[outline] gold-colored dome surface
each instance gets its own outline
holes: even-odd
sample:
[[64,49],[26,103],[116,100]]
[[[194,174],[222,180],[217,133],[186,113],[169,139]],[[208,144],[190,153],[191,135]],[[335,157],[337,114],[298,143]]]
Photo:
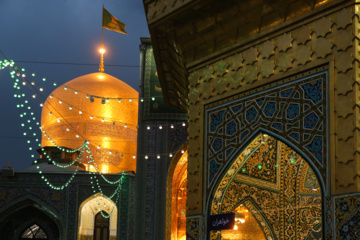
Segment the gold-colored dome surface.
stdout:
[[[138,98],[138,92],[122,81],[112,76],[105,73],[92,73],[74,79],[57,88],[53,92],[47,99],[43,107],[41,121],[42,130],[45,130],[46,136],[43,135],[41,143],[42,147],[55,145],[50,140],[59,146],[75,149],[81,146],[86,140],[90,142],[90,148],[91,154],[94,158],[100,171],[104,173],[116,173],[124,171],[136,171],[136,160],[132,157],[136,155],[137,145]],[[84,156],[82,163],[87,164]]]

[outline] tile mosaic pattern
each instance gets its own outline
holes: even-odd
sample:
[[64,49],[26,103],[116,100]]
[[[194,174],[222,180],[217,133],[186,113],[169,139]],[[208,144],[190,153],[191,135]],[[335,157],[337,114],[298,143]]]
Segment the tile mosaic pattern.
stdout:
[[42,201],[43,201],[53,208],[54,212],[56,212],[61,218],[65,218],[65,190],[58,191],[56,190],[52,190],[47,186],[42,185],[36,186],[17,186],[11,185],[7,186],[3,184],[0,188],[0,192],[3,193],[3,197],[0,197],[0,209],[5,206],[9,203],[17,199],[25,196],[29,194]]
[[143,120],[155,120],[159,119],[166,120],[187,120],[187,114],[165,104],[163,99],[161,86],[157,75],[157,71],[155,61],[153,54],[153,49],[151,45],[146,45],[144,77],[144,92],[143,107],[144,105],[143,114]]
[[189,240],[201,239],[199,238],[200,234],[200,216],[195,216],[193,217],[187,217],[186,222],[186,239]]
[[353,194],[334,198],[335,204],[335,225],[336,239],[340,239],[353,240],[360,239],[360,194]]
[[205,106],[206,116],[206,136],[205,140],[207,161],[206,165],[207,171],[206,182],[207,194],[213,188],[215,181],[226,165],[235,155],[240,147],[255,133],[260,129],[274,133],[290,142],[308,156],[312,162],[321,173],[324,181],[326,176],[327,159],[326,155],[327,149],[327,96],[328,66],[326,65],[253,89]]
[[[241,155],[227,172],[225,176],[221,181],[215,193],[211,208],[211,214],[215,214],[231,212],[240,204],[245,204],[255,217],[259,223],[265,234],[266,239],[300,239],[313,238],[317,239],[322,236],[322,199],[320,187],[316,175],[307,162],[298,154],[288,146],[272,137],[262,140],[261,134],[243,151],[248,154],[246,159]],[[273,171],[279,181],[279,185],[264,184],[267,178],[259,180],[258,175],[254,174],[245,175],[243,170],[247,171],[246,165],[265,166],[270,158],[264,157],[259,162],[259,154],[266,151],[272,155],[274,146],[277,146],[275,152],[277,161],[273,163],[279,171]],[[266,167],[262,167],[257,169],[260,171],[270,172]],[[216,238],[216,233],[212,233],[212,239]]]

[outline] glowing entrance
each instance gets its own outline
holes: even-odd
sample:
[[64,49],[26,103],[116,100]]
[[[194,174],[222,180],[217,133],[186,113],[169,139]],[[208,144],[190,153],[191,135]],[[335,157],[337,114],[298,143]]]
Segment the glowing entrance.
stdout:
[[184,150],[184,153],[178,153],[174,158],[169,168],[167,180],[167,195],[166,218],[166,239],[177,240],[182,240],[186,238],[186,210],[187,188],[187,170],[188,152]]
[[[90,197],[81,204],[79,212],[79,239],[86,239],[86,237],[96,240],[109,239],[109,237],[116,239],[117,223],[117,217],[118,211],[113,201],[110,200],[103,197],[99,194],[96,196]],[[107,218],[103,216],[107,216],[112,212],[111,217]]]
[[109,218],[102,217],[104,216],[102,215],[107,216],[109,215],[107,213],[103,211],[104,212],[100,212],[95,215],[94,232],[94,240],[108,240],[109,238]]
[[[211,214],[235,212],[238,220],[234,229],[220,232],[221,239],[322,239],[322,198],[320,185],[316,174],[307,162],[293,149],[284,143],[266,134],[259,134],[242,152],[228,169],[223,178],[219,180],[218,186],[215,192],[211,207]],[[219,234],[211,232],[213,240]],[[249,231],[253,233],[249,236],[245,233]]]
[[36,224],[33,224],[30,226],[22,233],[21,238],[22,239],[46,239],[48,238],[46,233],[41,227]]

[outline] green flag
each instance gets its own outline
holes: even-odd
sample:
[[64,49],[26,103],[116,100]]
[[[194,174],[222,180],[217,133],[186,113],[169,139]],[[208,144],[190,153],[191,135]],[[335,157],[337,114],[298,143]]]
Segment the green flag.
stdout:
[[103,14],[102,23],[102,27],[107,29],[110,30],[125,34],[127,34],[126,30],[125,32],[126,25],[113,16],[103,7]]

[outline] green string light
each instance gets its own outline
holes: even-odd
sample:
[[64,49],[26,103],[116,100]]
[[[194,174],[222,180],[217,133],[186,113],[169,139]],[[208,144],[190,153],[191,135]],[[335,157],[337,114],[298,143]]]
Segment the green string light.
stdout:
[[[53,140],[40,125],[40,121],[38,121],[28,101],[24,92],[21,92],[23,86],[27,86],[33,91],[38,91],[42,92],[48,89],[44,87],[34,88],[32,87],[40,85],[34,81],[28,78],[38,76],[34,73],[27,73],[27,69],[16,67],[14,61],[4,60],[0,60],[0,69],[10,68],[10,77],[14,79],[13,84],[14,91],[16,91],[14,97],[18,102],[16,106],[19,110],[22,110],[19,116],[25,120],[20,124],[24,129],[23,136],[36,136],[37,135],[36,131],[41,130],[43,135],[58,149],[63,152],[70,153],[79,152],[78,156],[68,164],[60,164],[55,161],[46,153],[44,148],[40,148],[44,157],[56,167],[67,168],[76,165],[75,171],[64,184],[53,184],[44,174],[37,160],[35,160],[35,155],[31,153],[31,157],[43,181],[51,188],[57,190],[62,190],[70,184],[77,174],[85,151],[87,154],[87,163],[91,166],[93,166],[96,172],[89,172],[91,180],[90,179],[95,196],[101,196],[106,200],[116,198],[114,207],[113,208],[109,215],[105,216],[101,210],[100,204],[97,198],[98,207],[101,213],[104,218],[109,218],[114,211],[119,200],[123,181],[124,178],[127,174],[123,172],[118,180],[111,181],[102,174],[96,162],[86,141],[77,149],[66,149],[56,144]],[[114,191],[109,197],[105,196],[101,187],[99,180],[99,175],[106,183],[117,186]],[[29,149],[32,153],[33,149],[32,144],[39,142],[39,138],[37,138],[33,141],[30,139],[26,139],[27,144],[29,144]],[[64,85],[65,90],[72,89],[76,95],[85,94],[88,99],[90,95]],[[122,98],[105,98],[109,101],[115,99],[121,102]],[[99,96],[90,96],[93,98],[104,98]],[[42,77],[43,82],[47,81],[46,77]],[[20,76],[24,80],[20,85]],[[58,83],[54,82],[51,84],[55,87]],[[33,100],[38,99],[38,97],[33,99],[31,97],[34,93],[29,96]],[[126,98],[130,102],[135,99]],[[45,107],[42,102],[39,107]],[[36,95],[41,97],[41,93]],[[144,103],[144,98],[140,100]],[[100,193],[95,193],[97,189]],[[39,127],[34,127],[35,124]]]

